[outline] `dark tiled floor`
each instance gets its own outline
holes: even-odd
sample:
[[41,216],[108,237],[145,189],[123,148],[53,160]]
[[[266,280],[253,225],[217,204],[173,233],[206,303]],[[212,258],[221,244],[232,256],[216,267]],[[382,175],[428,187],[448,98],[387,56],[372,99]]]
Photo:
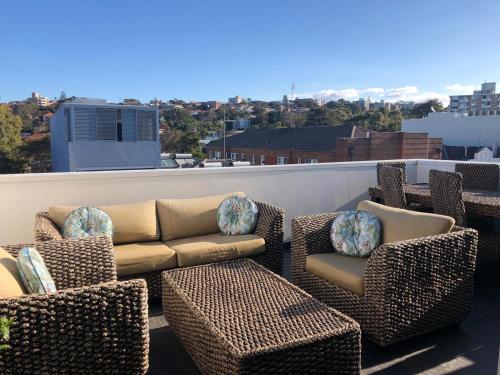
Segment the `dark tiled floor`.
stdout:
[[[497,268],[484,270],[478,276],[476,284],[473,315],[458,327],[444,329],[383,349],[364,339],[362,345],[362,374],[478,374],[496,374],[498,370],[500,337],[500,273]],[[199,374],[195,365],[163,318],[160,302],[152,303],[150,311],[150,374]],[[285,275],[290,275],[289,251],[285,261]]]

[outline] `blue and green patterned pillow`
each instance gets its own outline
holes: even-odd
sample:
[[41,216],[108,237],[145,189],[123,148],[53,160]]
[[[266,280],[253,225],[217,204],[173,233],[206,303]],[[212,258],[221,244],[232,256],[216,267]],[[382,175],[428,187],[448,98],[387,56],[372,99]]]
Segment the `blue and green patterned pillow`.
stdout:
[[335,218],[332,224],[330,234],[332,243],[336,251],[345,255],[356,257],[368,257],[375,248],[379,245],[381,238],[381,230],[382,226],[380,220],[373,214],[363,211],[345,211]]
[[54,282],[48,271],[42,258],[36,249],[31,247],[24,247],[19,251],[17,259],[17,267],[23,283],[26,289],[30,293],[49,293],[56,292],[56,287]]
[[222,201],[217,210],[217,224],[223,234],[232,235],[239,235],[252,233],[254,231],[258,217],[258,209],[255,203],[246,197],[236,196],[231,196]]
[[66,239],[78,239],[87,238],[95,236],[106,236],[113,237],[113,229],[112,222],[108,214],[100,209],[93,207],[81,207],[70,212],[66,218],[63,228],[63,237]]

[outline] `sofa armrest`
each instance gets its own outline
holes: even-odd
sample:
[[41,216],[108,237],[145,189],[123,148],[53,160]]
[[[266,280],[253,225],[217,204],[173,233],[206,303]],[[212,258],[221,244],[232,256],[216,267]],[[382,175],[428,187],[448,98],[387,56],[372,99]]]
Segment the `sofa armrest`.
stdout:
[[37,242],[33,244],[3,245],[1,246],[15,257],[24,246],[32,246],[40,253],[58,289],[74,288],[97,284],[104,282],[114,281],[117,279],[116,266],[113,250],[112,240],[108,237],[90,237],[92,238],[75,240],[69,239],[54,241]]
[[0,352],[0,367],[4,374],[143,374],[147,372],[149,343],[148,326],[147,286],[143,279],[108,283],[76,289],[70,289],[50,294],[36,294],[10,299],[0,299],[0,316],[10,317],[14,319],[10,329],[9,349]]
[[283,255],[284,225],[284,210],[282,209],[265,203],[254,201],[258,208],[259,214],[254,233],[264,239],[266,244],[266,252],[253,259],[255,260],[274,272],[282,275]]
[[335,252],[330,239],[330,231],[332,222],[341,212],[334,212],[301,217],[292,219],[292,252],[291,256],[292,264],[292,277],[294,281],[298,279],[306,273],[306,260],[307,256],[313,254]]
[[470,313],[471,307],[478,237],[477,230],[459,228],[449,233],[405,241],[385,244],[376,249],[369,258],[365,276],[364,295],[368,305],[373,308],[371,321],[380,326],[372,328],[379,331],[379,335],[386,338],[386,342],[391,342],[397,331],[400,337],[406,328],[409,334],[418,325],[423,332],[427,329],[426,324],[440,320],[447,323],[451,320],[460,321]]
[[35,221],[35,231],[34,235],[35,241],[40,241],[59,240],[63,238],[57,226],[48,216],[48,212],[40,212],[36,214]]

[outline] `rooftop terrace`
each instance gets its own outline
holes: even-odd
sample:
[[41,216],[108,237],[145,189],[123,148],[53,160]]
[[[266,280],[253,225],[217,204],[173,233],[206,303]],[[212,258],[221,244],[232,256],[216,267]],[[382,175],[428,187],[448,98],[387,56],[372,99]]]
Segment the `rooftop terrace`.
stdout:
[[[285,240],[290,242],[290,222],[293,217],[355,208],[359,200],[368,199],[368,188],[376,183],[376,161],[303,165],[197,169],[62,173],[0,176],[1,187],[0,204],[4,213],[0,218],[0,237],[5,244],[29,242],[33,240],[34,214],[56,204],[89,205],[124,203],[151,199],[205,196],[230,191],[245,191],[249,197],[285,208]],[[415,373],[438,374],[458,373],[463,374],[495,374],[499,365],[500,323],[500,296],[498,289],[500,274],[494,269],[486,268],[477,275],[476,282],[473,313],[461,326],[440,330],[381,349],[364,338],[362,344],[362,374],[411,374]],[[151,301],[150,306],[150,374],[195,374],[199,373],[190,357],[163,319],[160,301]],[[431,160],[407,160],[408,182],[427,182],[429,169],[454,170],[454,162]],[[290,278],[290,246],[288,243],[284,261],[285,277]]]

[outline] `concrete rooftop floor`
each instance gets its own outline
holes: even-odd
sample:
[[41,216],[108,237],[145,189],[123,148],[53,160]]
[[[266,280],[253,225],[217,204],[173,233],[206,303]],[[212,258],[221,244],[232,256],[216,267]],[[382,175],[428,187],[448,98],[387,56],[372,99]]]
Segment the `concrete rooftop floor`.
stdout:
[[[362,374],[473,374],[478,375],[499,373],[500,318],[500,272],[499,266],[481,270],[477,276],[475,291],[473,313],[461,326],[443,329],[382,349],[364,338],[362,342]],[[169,374],[201,374],[194,363],[162,316],[161,301],[152,301],[150,308],[150,364],[149,375]],[[290,276],[290,254],[288,249],[285,254],[285,277]]]

